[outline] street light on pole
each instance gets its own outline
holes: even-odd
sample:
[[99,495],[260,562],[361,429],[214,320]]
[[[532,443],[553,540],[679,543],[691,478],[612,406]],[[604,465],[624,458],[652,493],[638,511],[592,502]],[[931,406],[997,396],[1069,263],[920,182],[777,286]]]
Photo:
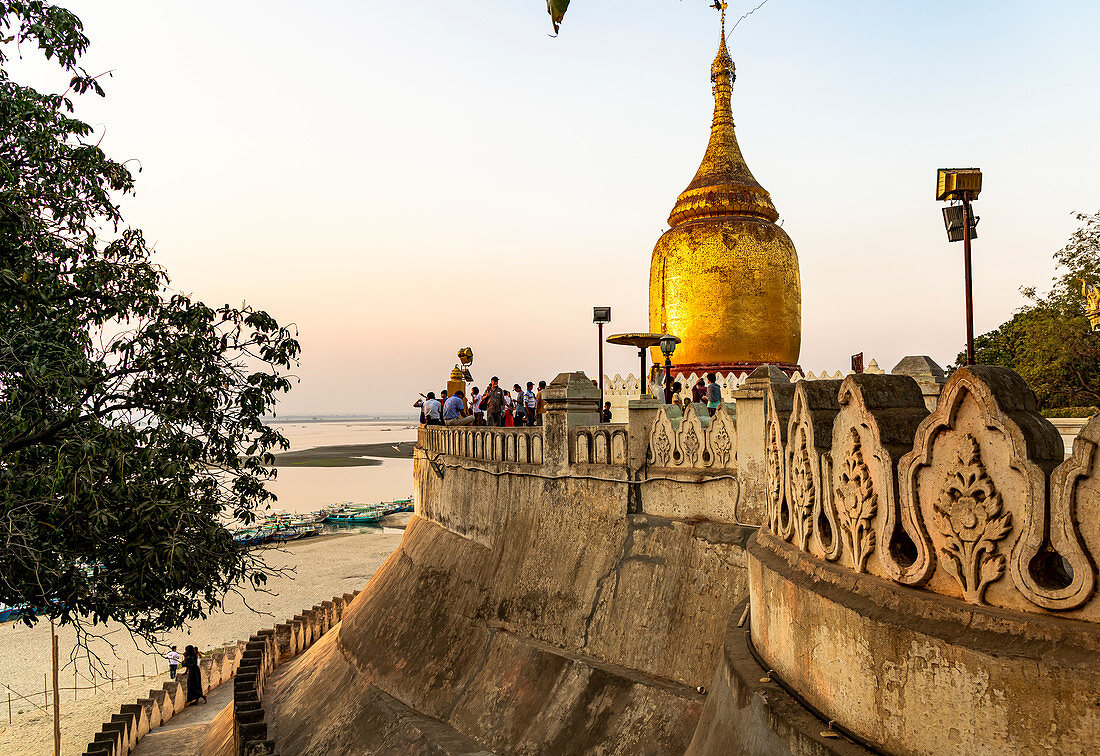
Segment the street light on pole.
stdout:
[[664,378],[665,390],[665,404],[671,404],[673,399],[672,382],[672,368],[671,357],[675,350],[677,344],[681,341],[678,337],[668,334],[663,334],[660,339],[660,349],[665,358],[665,374]]
[[599,413],[602,420],[604,404],[603,391],[603,346],[604,342],[603,335],[603,326],[611,321],[611,306],[605,307],[593,307],[593,321],[598,327],[598,382],[600,393]]
[[982,187],[982,175],[980,169],[970,168],[966,169],[939,169],[937,179],[937,201],[958,201],[962,203],[943,208],[943,214],[949,242],[964,241],[964,274],[966,321],[966,365],[974,365],[971,240],[977,236],[976,227],[979,219],[972,215],[971,201],[977,199]]

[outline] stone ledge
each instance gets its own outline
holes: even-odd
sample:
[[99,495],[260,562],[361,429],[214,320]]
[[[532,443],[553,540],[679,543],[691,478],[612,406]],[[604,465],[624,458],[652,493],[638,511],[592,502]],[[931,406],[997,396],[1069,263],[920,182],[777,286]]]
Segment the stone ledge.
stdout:
[[970,604],[853,571],[807,555],[763,531],[749,545],[752,638],[763,659],[813,707],[886,752],[932,756],[944,753],[1091,753],[1100,719],[1096,701],[1100,699],[1100,631],[1083,622]]
[[750,555],[773,570],[784,573],[788,580],[876,621],[901,628],[914,630],[952,644],[999,657],[1013,657],[1020,661],[1078,667],[1085,671],[1094,671],[1100,649],[1100,627],[1067,618],[1022,612],[975,604],[899,584],[813,557],[763,529],[747,545]]
[[751,654],[749,631],[736,626],[747,607],[747,599],[733,613],[726,633],[722,658],[707,696],[707,702],[685,756],[788,756],[792,754],[812,754],[816,756],[869,756],[874,753],[842,737],[824,737],[827,726],[774,681],[765,681],[768,673]]

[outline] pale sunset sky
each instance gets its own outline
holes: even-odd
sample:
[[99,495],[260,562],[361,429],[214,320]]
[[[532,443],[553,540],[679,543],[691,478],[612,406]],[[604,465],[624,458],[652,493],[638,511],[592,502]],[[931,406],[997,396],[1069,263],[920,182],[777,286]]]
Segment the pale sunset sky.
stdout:
[[[111,69],[106,98],[80,97],[76,114],[99,128],[109,155],[141,161],[137,196],[124,204],[128,222],[143,229],[176,287],[212,304],[249,302],[298,327],[303,347],[300,383],[283,403],[281,414],[408,412],[417,392],[441,389],[460,346],[473,346],[475,384],[497,373],[508,386],[578,369],[595,374],[596,338],[590,307],[612,305],[611,332],[646,330],[649,258],[677,195],[693,176],[706,145],[712,106],[708,71],[718,40],[717,16],[705,0],[574,0],[558,38],[553,38],[544,0],[370,0],[162,2],[143,0],[61,0],[82,18],[93,44],[84,64],[93,74]],[[771,0],[730,36],[737,71],[733,107],[741,148],[756,178],[768,189],[801,259],[804,370],[845,369],[851,354],[862,351],[888,369],[906,354],[929,354],[945,368],[963,346],[962,244],[948,244],[934,190],[936,168],[980,166],[985,176],[974,248],[976,329],[980,334],[1005,321],[1022,302],[1019,285],[1047,285],[1053,272],[1051,257],[1077,225],[1071,212],[1100,210],[1100,44],[1100,4],[1092,2]],[[607,373],[637,371],[635,350],[607,345]],[[29,53],[19,80],[43,80]],[[731,21],[757,4],[730,2]]]

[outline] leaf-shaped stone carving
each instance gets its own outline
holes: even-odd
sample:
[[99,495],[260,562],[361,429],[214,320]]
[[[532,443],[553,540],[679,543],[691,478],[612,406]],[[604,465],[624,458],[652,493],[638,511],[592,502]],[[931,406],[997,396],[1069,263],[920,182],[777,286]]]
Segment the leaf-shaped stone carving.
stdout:
[[838,476],[838,485],[836,491],[836,510],[843,542],[850,556],[852,565],[858,572],[866,572],[866,563],[876,544],[876,537],[871,522],[877,511],[878,496],[874,489],[870,471],[863,456],[862,445],[858,432],[851,428],[851,445]]
[[998,544],[1012,529],[1012,513],[1003,511],[1002,500],[984,466],[978,441],[972,434],[965,434],[960,445],[957,465],[948,476],[940,496],[933,506],[934,523],[947,542],[940,549],[946,558],[944,567],[959,583],[963,591],[963,598],[970,603],[982,603],[986,586],[1004,575],[1006,567],[1006,557],[998,552]]

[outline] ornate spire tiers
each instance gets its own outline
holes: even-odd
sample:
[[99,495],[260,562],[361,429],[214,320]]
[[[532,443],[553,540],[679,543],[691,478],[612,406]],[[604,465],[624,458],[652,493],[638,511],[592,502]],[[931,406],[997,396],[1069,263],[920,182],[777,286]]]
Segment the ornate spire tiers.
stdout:
[[775,222],[779,216],[769,195],[752,174],[744,160],[735,135],[731,106],[731,92],[736,70],[726,47],[723,9],[721,42],[710,72],[715,103],[709,143],[696,175],[679,197],[668,219],[670,228],[658,241],[652,254],[649,302],[651,331],[678,335],[682,341],[674,355],[676,374],[746,371],[769,362],[789,373],[797,369],[801,335],[801,291],[797,255],[792,241]]

